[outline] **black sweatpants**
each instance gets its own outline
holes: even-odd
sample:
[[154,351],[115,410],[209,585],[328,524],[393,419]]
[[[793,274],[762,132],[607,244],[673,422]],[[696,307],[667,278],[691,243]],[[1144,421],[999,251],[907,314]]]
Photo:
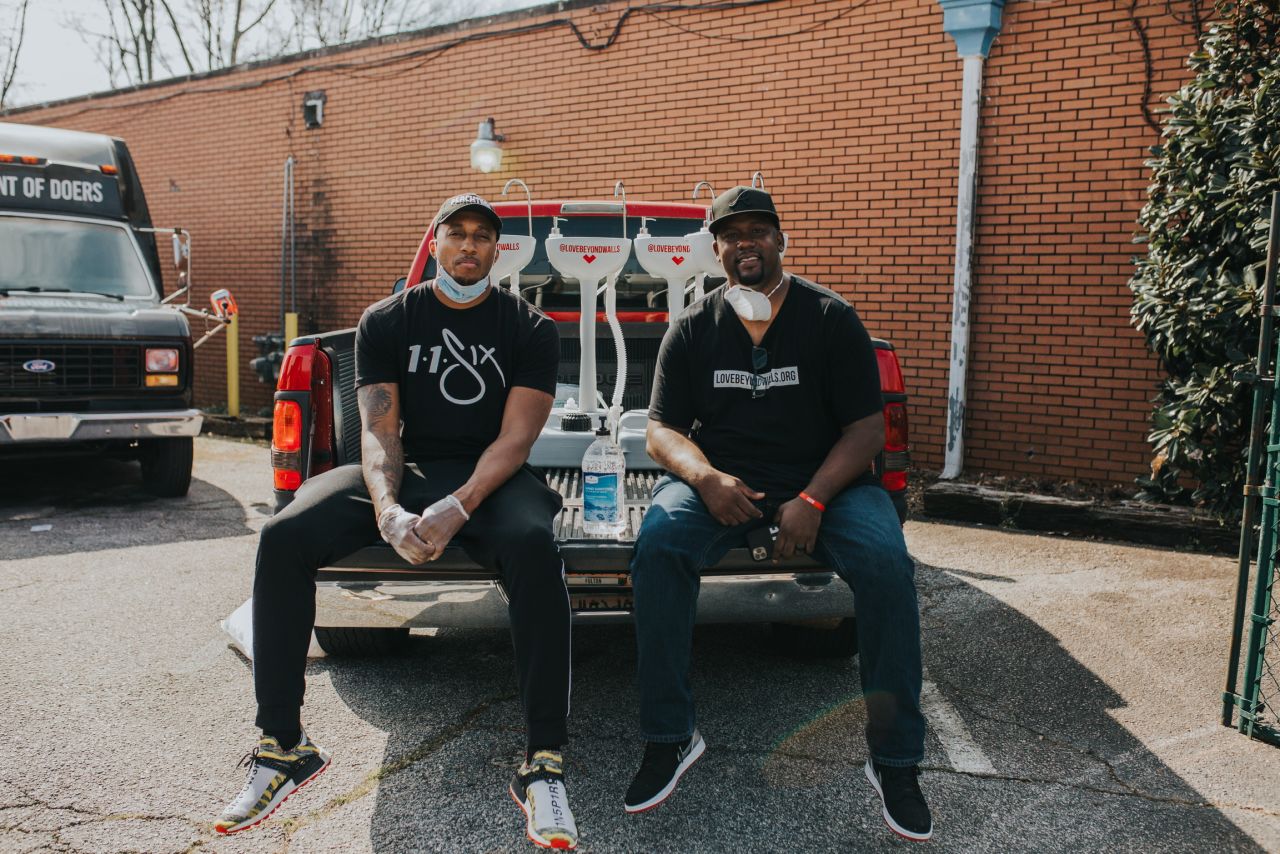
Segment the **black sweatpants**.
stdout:
[[[315,618],[315,571],[381,539],[360,466],[350,464],[314,477],[303,483],[291,504],[266,523],[260,537],[253,594],[254,681],[258,708],[256,724],[265,730],[287,731],[299,728],[307,650]],[[479,506],[452,541],[481,566],[498,572],[507,593],[520,692],[526,716],[528,747],[552,747],[567,742],[566,720],[569,708],[571,612],[561,558],[551,525],[563,501],[534,470],[525,465]],[[474,471],[475,459],[432,461],[424,471],[406,465],[398,502],[414,514],[460,487]]]

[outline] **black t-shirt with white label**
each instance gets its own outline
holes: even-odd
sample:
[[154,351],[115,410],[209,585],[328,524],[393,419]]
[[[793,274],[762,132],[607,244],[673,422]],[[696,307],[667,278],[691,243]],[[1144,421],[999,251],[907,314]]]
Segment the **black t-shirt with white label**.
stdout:
[[521,385],[555,395],[560,340],[554,322],[528,302],[510,292],[495,288],[480,305],[465,310],[445,307],[428,284],[409,288],[369,307],[361,318],[356,337],[356,386],[398,383],[405,455],[409,461],[479,457],[498,436],[510,388]]
[[[724,298],[724,285],[690,307],[665,336],[660,351],[649,413],[651,418],[680,429],[692,429],[692,438],[715,468],[742,479],[749,487],[785,501],[804,489],[842,433],[842,427],[883,410],[878,368],[870,338],[853,308],[836,293],[793,276],[788,293],[760,344],[768,354],[767,364],[757,373],[753,368],[752,343],[747,330]],[[876,483],[870,469],[856,483]],[[753,398],[753,388],[764,388],[764,394]]]

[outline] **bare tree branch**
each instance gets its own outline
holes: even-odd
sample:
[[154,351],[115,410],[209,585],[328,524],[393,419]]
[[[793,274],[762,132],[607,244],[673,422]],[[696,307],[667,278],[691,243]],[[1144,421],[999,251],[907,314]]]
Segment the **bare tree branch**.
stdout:
[[170,23],[170,28],[177,42],[178,47],[188,71],[194,73],[196,68],[187,49],[183,35],[183,29],[173,11],[171,3],[167,0],[160,0],[162,6]]
[[11,25],[0,34],[0,108],[4,108],[7,104],[8,95],[13,88],[17,73],[19,59],[25,36],[25,23],[29,0],[20,0],[14,12]]
[[[96,0],[103,14],[92,15],[93,26],[87,25],[84,18],[64,17],[64,24],[79,33],[109,77],[112,86],[152,82],[158,74],[197,73],[235,65],[249,59],[269,58],[294,50],[341,44],[456,19],[485,5],[481,0]],[[0,41],[0,60],[6,57]],[[21,0],[23,10],[32,1]],[[9,68],[0,61],[0,72]]]
[[88,44],[94,47],[96,59],[107,72],[112,85],[117,85],[122,77],[127,85],[154,81],[157,61],[164,67],[168,64],[160,57],[156,19],[158,0],[100,0],[106,16],[107,30],[101,33],[89,29],[81,19],[71,19],[70,24]]
[[228,58],[228,65],[235,65],[239,58],[239,51],[242,40],[247,34],[260,25],[275,6],[276,0],[269,0],[265,2],[256,18],[241,27],[240,23],[245,12],[243,0],[236,0],[236,6],[232,29],[232,38]]
[[[171,25],[174,36],[181,46],[190,38],[199,44],[202,55],[189,61],[193,70],[211,70],[234,65],[242,60],[246,52],[246,37],[266,22],[276,6],[277,0],[184,0],[179,13],[171,16]],[[249,52],[269,56],[279,51],[268,49]],[[178,0],[159,0],[167,5]],[[268,42],[276,41],[267,33]],[[276,46],[283,47],[287,39]],[[263,31],[269,31],[269,27],[264,26]]]
[[299,47],[336,45],[392,33],[415,29],[457,18],[462,8],[473,12],[478,3],[455,0],[290,0]]

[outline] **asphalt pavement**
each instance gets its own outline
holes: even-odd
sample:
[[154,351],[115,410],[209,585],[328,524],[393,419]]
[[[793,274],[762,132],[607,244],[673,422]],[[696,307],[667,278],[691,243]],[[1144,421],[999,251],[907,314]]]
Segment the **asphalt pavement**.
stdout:
[[[862,773],[864,712],[855,660],[808,661],[782,656],[766,626],[701,626],[695,636],[695,689],[707,752],[664,806],[641,816],[624,815],[621,795],[640,761],[631,628],[585,627],[576,630],[568,787],[586,851],[865,851],[1280,851],[1280,752],[1217,724],[1235,564],[1231,558],[911,521],[905,531],[918,565],[926,669],[924,707],[930,725],[922,783],[935,815],[935,839],[920,846],[891,837]],[[271,511],[268,451],[263,445],[200,437],[192,492],[185,499],[152,499],[141,493],[137,465],[108,461],[0,463],[0,686],[0,852],[530,851],[519,811],[505,792],[521,750],[522,730],[509,639],[502,631],[450,630],[415,635],[407,655],[383,660],[318,659],[309,667],[305,725],[334,755],[333,767],[259,829],[218,838],[211,823],[244,781],[236,763],[254,744],[251,669],[217,625],[249,596],[257,532]]]

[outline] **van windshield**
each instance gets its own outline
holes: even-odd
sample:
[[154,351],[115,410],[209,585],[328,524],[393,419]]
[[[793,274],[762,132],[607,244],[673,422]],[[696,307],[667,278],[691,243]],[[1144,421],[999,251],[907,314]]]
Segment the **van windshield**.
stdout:
[[155,296],[156,291],[128,232],[123,227],[65,220],[4,216],[0,222],[0,290],[18,290],[108,294],[114,296]]

